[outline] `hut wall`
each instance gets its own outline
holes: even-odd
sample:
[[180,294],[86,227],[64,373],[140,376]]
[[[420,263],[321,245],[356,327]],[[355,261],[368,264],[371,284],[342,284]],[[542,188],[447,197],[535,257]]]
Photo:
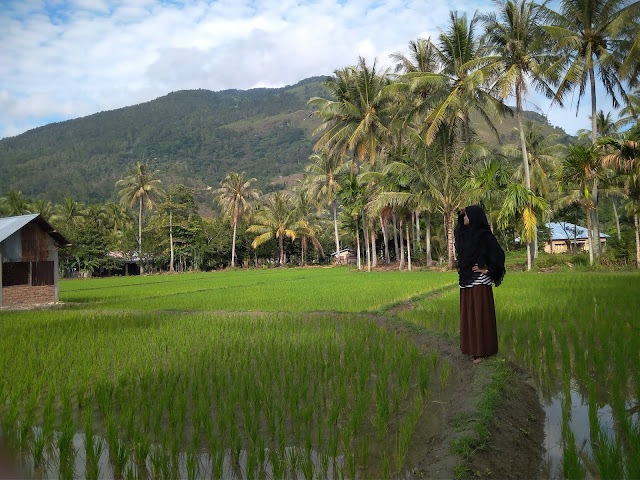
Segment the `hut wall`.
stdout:
[[47,303],[58,301],[58,269],[57,248],[52,237],[43,230],[36,224],[32,223],[26,225],[19,231],[5,239],[2,243],[0,251],[0,275],[2,279],[2,292],[0,296],[0,306],[17,306],[30,304]]

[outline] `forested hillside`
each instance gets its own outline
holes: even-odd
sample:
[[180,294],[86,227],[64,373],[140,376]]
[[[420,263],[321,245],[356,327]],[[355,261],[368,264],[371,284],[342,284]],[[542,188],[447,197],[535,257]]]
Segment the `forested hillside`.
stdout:
[[[67,194],[84,203],[98,203],[118,199],[115,184],[138,161],[145,161],[151,170],[160,170],[160,177],[165,185],[180,183],[195,188],[196,197],[209,186],[215,188],[229,171],[246,172],[247,177],[257,177],[257,187],[268,192],[270,182],[280,177],[302,172],[312,151],[313,140],[312,133],[320,121],[310,116],[312,109],[307,104],[308,99],[315,96],[328,97],[322,83],[325,77],[311,77],[292,86],[274,89],[230,90],[218,92],[203,90],[178,91],[146,103],[36,128],[16,137],[0,140],[0,196],[12,190],[19,191],[28,196],[58,202]],[[498,127],[502,143],[516,143],[515,119],[508,118]],[[496,139],[477,121],[479,137],[497,146]],[[530,112],[529,117],[546,124],[544,117]]]
[[81,201],[91,203],[116,199],[115,183],[138,161],[143,160],[152,170],[159,169],[164,182],[174,183],[179,182],[195,187],[216,186],[229,170],[246,171],[248,176],[258,177],[260,186],[264,186],[274,178],[301,171],[306,163],[312,147],[311,133],[319,121],[309,118],[311,111],[306,102],[310,97],[327,94],[322,86],[323,77],[313,77],[292,86],[275,89],[230,90],[219,92],[204,90],[178,91],[146,103],[45,126],[0,141],[0,194],[16,189],[32,197],[38,196],[56,202],[68,194]]

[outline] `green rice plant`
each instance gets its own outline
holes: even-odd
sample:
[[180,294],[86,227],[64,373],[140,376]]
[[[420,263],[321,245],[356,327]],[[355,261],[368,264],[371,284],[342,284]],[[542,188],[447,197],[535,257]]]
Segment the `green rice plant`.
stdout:
[[104,442],[101,438],[95,438],[92,442],[90,449],[86,449],[86,460],[85,477],[87,480],[100,478],[101,467],[100,464],[100,459],[105,447]]
[[574,436],[571,430],[567,430],[565,444],[563,448],[562,471],[563,478],[574,480],[579,479],[583,479],[585,475],[585,470],[577,453]]
[[451,372],[451,367],[450,363],[448,359],[445,359],[445,360],[441,362],[440,371],[440,378],[441,386],[444,388],[446,385],[450,376]]
[[390,479],[390,459],[387,454],[385,450],[381,454],[381,461],[382,479],[386,480]]
[[315,465],[313,459],[312,452],[309,448],[308,450],[304,450],[300,457],[299,463],[303,476],[305,480],[312,480],[316,474],[316,470]]
[[594,454],[600,474],[603,478],[624,478],[624,471],[622,451],[616,441],[600,430],[599,429],[597,437],[597,448],[594,449]]

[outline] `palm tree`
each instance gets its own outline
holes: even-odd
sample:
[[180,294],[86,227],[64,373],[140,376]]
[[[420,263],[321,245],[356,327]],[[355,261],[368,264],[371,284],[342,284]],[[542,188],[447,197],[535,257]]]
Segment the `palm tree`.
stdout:
[[341,189],[339,178],[342,172],[342,166],[337,156],[329,154],[325,149],[317,154],[310,156],[311,163],[307,165],[306,170],[308,174],[307,178],[309,190],[311,194],[319,203],[323,203],[331,209],[333,214],[336,258],[336,262],[339,263],[339,256],[340,248],[337,217],[337,196]]
[[[622,124],[619,122],[614,122],[611,116],[611,111],[605,114],[603,110],[599,110],[597,116],[596,121],[598,136],[601,137],[615,137]],[[586,141],[591,140],[592,136],[592,131],[589,129],[579,129],[577,133],[579,140]]]
[[45,200],[41,199],[37,199],[39,200],[34,201],[30,207],[30,211],[34,213],[39,213],[44,219],[48,220],[52,217],[53,213],[53,207],[50,201]]
[[57,205],[54,209],[54,215],[52,216],[52,220],[63,225],[74,226],[84,215],[84,204],[74,201],[71,197],[67,196],[63,198],[62,203]]
[[613,147],[614,151],[606,155],[602,159],[603,165],[613,167],[623,175],[624,192],[630,201],[628,207],[629,213],[633,215],[635,228],[637,265],[640,269],[640,238],[638,216],[640,213],[640,154],[639,129],[636,127],[620,139],[606,137],[600,140],[599,143]]
[[[126,177],[116,182],[116,186],[124,187],[118,191],[122,205],[128,204],[131,208],[137,201],[139,205],[138,240],[138,254],[141,261],[142,259],[142,221],[143,211],[146,202],[146,209],[151,210],[154,206],[156,200],[165,194],[160,186],[161,180],[153,178],[159,174],[159,170],[150,173],[146,164],[138,161],[137,166],[130,170]],[[141,262],[141,274],[145,271]]]
[[23,195],[21,191],[12,190],[8,192],[2,200],[6,211],[9,216],[17,216],[31,213],[30,209],[29,200]]
[[[525,241],[529,244],[531,243],[537,230],[537,224],[538,212],[544,213],[549,209],[549,205],[544,199],[525,187],[519,183],[513,183],[507,186],[505,198],[503,205],[498,216],[498,223],[505,227],[511,221],[517,218],[522,219],[522,228]],[[527,255],[527,269],[531,271],[532,261],[531,255]]]
[[566,186],[575,185],[574,189],[569,188],[570,194],[565,199],[563,203],[579,203],[587,216],[587,226],[589,238],[589,251],[590,263],[593,264],[594,252],[594,244],[600,242],[599,237],[595,237],[591,225],[592,218],[590,212],[594,209],[595,202],[592,191],[588,188],[592,184],[598,162],[596,151],[594,146],[577,145],[569,146],[568,153],[562,161],[557,172],[557,177],[559,182],[563,189],[567,189]]
[[107,202],[105,206],[105,210],[109,226],[112,226],[114,234],[124,229],[129,222],[130,218],[128,213],[126,209],[121,205],[113,202]]
[[492,231],[494,230],[494,221],[497,215],[499,208],[503,201],[504,194],[510,175],[509,169],[501,157],[493,157],[483,161],[471,170],[468,182],[469,189],[473,191],[472,201],[479,203],[483,206],[488,218],[489,224]]
[[320,242],[317,237],[317,232],[319,232],[319,227],[314,223],[317,210],[317,204],[313,201],[311,196],[306,188],[301,188],[296,191],[295,200],[295,215],[298,220],[298,234],[301,238],[301,245],[302,249],[301,256],[301,266],[305,265],[305,255],[308,245],[309,239],[316,249],[324,256],[324,251]]
[[383,140],[388,134],[384,112],[389,100],[383,90],[391,84],[387,71],[378,74],[375,61],[372,67],[367,66],[364,58],[359,57],[357,66],[335,71],[333,76],[324,83],[327,88],[336,100],[329,100],[317,97],[310,99],[308,104],[318,108],[314,113],[322,118],[323,122],[316,130],[313,135],[324,132],[314,146],[315,151],[325,149],[329,155],[344,160],[351,151],[358,167],[366,159],[372,165],[386,144]]
[[524,170],[525,188],[531,189],[525,132],[523,103],[527,90],[527,84],[531,83],[549,98],[553,97],[554,92],[549,83],[549,78],[557,74],[557,67],[553,68],[555,59],[548,54],[545,31],[540,27],[544,12],[538,4],[525,0],[500,0],[498,12],[481,16],[486,32],[484,37],[486,44],[485,53],[495,80],[493,88],[503,100],[515,94],[522,163]]
[[[566,55],[568,66],[554,96],[554,100],[560,102],[578,86],[577,114],[581,98],[585,95],[588,81],[591,100],[591,119],[592,123],[591,136],[592,144],[596,143],[598,136],[596,92],[596,75],[598,75],[607,95],[611,96],[613,108],[619,108],[618,94],[627,103],[627,96],[622,82],[624,74],[621,70],[628,54],[636,47],[629,44],[630,24],[637,30],[637,26],[633,20],[637,13],[640,3],[632,0],[560,0],[560,13],[548,11],[551,24],[544,27],[552,38],[556,49]],[[591,212],[594,235],[599,238],[598,197],[598,177],[594,176],[591,194],[594,206]],[[599,245],[594,245],[594,254],[599,256]],[[637,31],[632,36],[637,36]]]
[[431,109],[424,119],[426,127],[424,132],[427,145],[433,142],[441,126],[446,124],[451,131],[455,124],[461,124],[463,140],[467,143],[471,142],[470,116],[472,112],[479,114],[494,133],[499,136],[493,122],[504,115],[512,114],[511,110],[489,93],[487,83],[491,72],[486,61],[479,53],[480,44],[475,32],[478,18],[474,16],[469,22],[465,14],[460,16],[457,12],[451,12],[449,29],[439,35],[437,46],[430,42],[430,47],[437,53],[439,69],[431,72],[407,72],[401,80],[410,83],[412,91],[434,91],[429,104]]
[[275,238],[278,240],[280,256],[279,257],[279,264],[283,266],[285,261],[284,252],[284,238],[287,237],[294,241],[296,237],[296,231],[301,225],[296,221],[294,208],[288,195],[283,192],[275,192],[270,197],[266,205],[255,214],[253,221],[254,223],[248,227],[247,232],[259,234],[254,239],[251,245],[254,249]]
[[[524,117],[523,101],[527,92],[527,85],[531,83],[549,98],[553,97],[554,92],[549,83],[549,79],[558,74],[558,66],[554,58],[549,55],[545,33],[541,26],[545,10],[535,3],[525,0],[500,0],[498,12],[490,13],[481,17],[485,27],[486,52],[494,80],[493,89],[503,99],[515,94],[522,164],[524,176],[524,185],[526,189],[531,190],[529,159],[527,151],[527,142],[523,117]],[[528,256],[536,255],[533,246],[530,242],[527,246]]]
[[632,92],[627,94],[627,98],[628,104],[619,111],[619,119],[616,125],[620,128],[630,124],[636,125],[640,118],[640,88],[636,88]]
[[626,102],[627,98],[619,71],[626,54],[624,49],[629,46],[625,38],[628,34],[627,25],[638,8],[638,3],[631,0],[560,0],[560,14],[547,9],[550,24],[543,27],[551,37],[556,50],[566,55],[568,67],[560,81],[554,97],[555,101],[560,102],[570,94],[577,85],[579,89],[576,114],[579,108],[581,98],[585,95],[589,81],[591,101],[592,143],[596,143],[598,135],[596,93],[596,74],[599,76],[606,93],[611,97],[614,108],[619,107],[618,94]]
[[254,178],[245,181],[243,175],[235,172],[229,172],[221,183],[221,187],[214,192],[217,195],[216,200],[223,210],[224,215],[229,218],[233,226],[232,255],[231,266],[235,268],[235,250],[237,226],[241,220],[244,213],[248,211],[251,207],[251,202],[258,200],[261,191],[251,188],[251,184],[257,180]]

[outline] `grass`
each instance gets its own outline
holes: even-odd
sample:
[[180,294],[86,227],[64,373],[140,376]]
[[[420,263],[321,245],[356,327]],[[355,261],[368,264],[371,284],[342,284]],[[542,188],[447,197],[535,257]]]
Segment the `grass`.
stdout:
[[[55,448],[60,478],[80,475],[74,468],[73,432],[85,432],[87,475],[160,476],[200,477],[232,467],[238,475],[266,475],[266,468],[278,476],[315,475],[392,477],[402,470],[415,426],[425,411],[423,400],[449,380],[450,365],[432,352],[418,351],[408,337],[394,335],[360,314],[398,312],[400,323],[452,340],[458,337],[459,297],[455,274],[423,271],[361,273],[345,268],[238,270],[214,273],[61,281],[60,298],[71,305],[62,311],[0,313],[0,430],[14,448],[32,453],[36,471],[46,472]],[[590,416],[594,455],[589,459],[577,448],[570,428],[571,402],[563,402],[564,475],[574,477],[620,475],[625,478],[640,477],[640,426],[632,408],[640,394],[640,275],[636,273],[523,273],[509,271],[501,287],[495,289],[501,355],[532,371],[546,399],[560,392],[568,399],[574,381],[588,398],[590,413],[608,406],[616,420],[615,432],[606,431],[595,414]],[[477,402],[478,414],[459,420],[474,432],[452,446],[463,458],[486,446],[492,418],[509,379],[507,365],[499,360],[482,363],[490,382]],[[112,459],[107,467],[97,460],[106,453]],[[398,308],[408,301],[414,304],[412,311]],[[462,464],[455,474],[469,474]]]
[[[640,458],[640,446],[636,432],[640,429],[638,416],[632,414],[632,407],[640,396],[640,277],[639,273],[521,273],[509,272],[500,288],[494,288],[500,352],[507,358],[532,371],[546,400],[559,394],[569,399],[573,380],[582,392],[587,392],[592,384],[592,408],[612,408],[616,426],[609,436],[598,439],[599,428],[597,418],[592,429],[594,459],[576,450],[575,438],[569,427],[572,406],[570,402],[563,402],[564,429],[563,436],[565,454],[562,467],[565,476],[576,477],[608,475],[608,472],[624,472],[623,478],[638,477],[636,458]],[[457,336],[459,332],[458,316],[459,306],[458,291],[450,290],[439,297],[421,301],[413,310],[400,313],[404,318],[424,327]],[[458,446],[461,451],[472,451],[475,445],[471,440]]]
[[[263,476],[269,471],[278,476],[334,476],[397,474],[403,469],[414,430],[424,414],[426,396],[437,395],[448,381],[448,364],[417,347],[407,335],[399,335],[362,316],[349,314],[429,292],[451,282],[452,276],[424,272],[365,275],[343,269],[307,269],[125,278],[61,282],[61,298],[74,306],[60,311],[3,312],[0,321],[0,431],[11,447],[33,457],[32,475],[43,476],[53,467],[60,478],[79,476],[74,434],[84,432],[85,475],[133,478],[141,476],[203,478],[213,472],[244,477]],[[214,313],[222,309],[271,311],[275,313]],[[309,313],[321,309],[331,310],[330,315]],[[99,460],[106,455],[109,459],[107,466]]]
[[132,278],[84,281],[78,280],[60,282],[60,297],[62,301],[82,304],[77,308],[103,310],[129,310],[134,302],[136,311],[276,311],[301,312],[323,311],[350,312],[376,311],[394,302],[400,302],[417,295],[427,293],[442,286],[455,284],[455,274],[442,274],[434,272],[374,272],[366,275],[343,268],[327,268],[323,269],[286,269],[280,270],[219,272],[159,277],[137,277],[138,281]]

